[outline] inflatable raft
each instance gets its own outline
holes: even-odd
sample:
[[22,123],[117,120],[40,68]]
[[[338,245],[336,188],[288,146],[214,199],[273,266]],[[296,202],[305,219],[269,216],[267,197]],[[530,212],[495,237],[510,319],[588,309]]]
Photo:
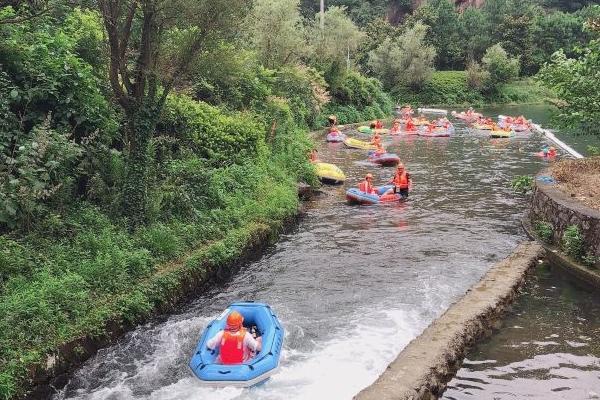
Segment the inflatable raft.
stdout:
[[509,138],[513,136],[514,136],[514,132],[512,130],[506,131],[508,130],[491,130],[490,133],[490,137],[493,138]]
[[376,146],[371,144],[367,142],[352,138],[347,138],[344,142],[344,143],[347,147],[365,150],[375,150]]
[[400,158],[396,154],[392,153],[385,153],[377,155],[376,153],[369,154],[369,160],[370,162],[378,164],[382,166],[395,166],[400,162]]
[[343,142],[347,137],[345,134],[341,133],[334,134],[330,133],[328,133],[326,137],[326,141],[329,142],[336,143]]
[[419,132],[419,135],[425,137],[450,137],[454,130],[453,126],[451,126],[447,128],[443,127],[437,127],[432,130],[433,131],[426,130]]
[[356,188],[351,188],[346,191],[346,198],[348,202],[352,204],[371,205],[385,203],[389,203],[398,202],[403,199],[401,195],[396,193],[388,194],[383,194],[390,189],[394,189],[392,185],[384,185],[386,186],[376,187],[377,194],[370,194],[363,192]]
[[[206,327],[199,341],[194,354],[188,365],[194,374],[204,386],[219,387],[229,386],[240,387],[251,387],[264,381],[277,371],[284,337],[284,330],[276,316],[269,306],[263,303],[239,302],[231,305]],[[262,349],[251,359],[241,364],[227,365],[218,363],[219,350],[209,350],[206,343],[226,326],[227,315],[234,310],[240,312],[244,317],[244,325],[248,327],[255,326],[262,339]]]
[[451,114],[454,118],[470,123],[474,122],[479,118],[484,116],[480,113],[473,113],[470,115],[468,115],[464,112],[456,113],[458,112],[452,111]]
[[372,134],[376,133],[381,134],[387,134],[389,133],[389,129],[385,128],[371,128],[367,126],[359,126],[357,129],[358,132],[368,134]]
[[475,123],[471,126],[475,129],[480,130],[492,130],[493,128],[494,127],[490,124],[485,124]]
[[325,184],[340,184],[344,182],[346,177],[342,170],[334,164],[325,163],[321,162],[317,162],[313,164],[315,166],[316,174],[321,182]]

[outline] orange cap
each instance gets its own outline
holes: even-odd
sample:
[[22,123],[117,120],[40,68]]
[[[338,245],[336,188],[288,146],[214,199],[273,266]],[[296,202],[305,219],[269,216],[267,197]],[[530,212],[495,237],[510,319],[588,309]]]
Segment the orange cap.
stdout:
[[228,315],[227,320],[227,329],[236,330],[240,328],[241,328],[244,319],[242,315],[237,311],[233,311]]

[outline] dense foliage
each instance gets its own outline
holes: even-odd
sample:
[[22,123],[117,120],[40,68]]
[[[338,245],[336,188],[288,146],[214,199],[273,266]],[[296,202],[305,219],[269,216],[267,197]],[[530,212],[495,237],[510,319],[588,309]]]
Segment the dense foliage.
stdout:
[[570,58],[562,51],[555,53],[550,61],[540,72],[539,77],[542,82],[554,90],[560,99],[558,104],[560,110],[557,121],[561,125],[578,129],[584,132],[600,134],[600,127],[598,123],[600,119],[600,39],[593,39],[587,46],[580,49],[576,58]]
[[274,229],[297,210],[296,182],[314,183],[314,174],[306,156],[312,145],[306,131],[323,126],[328,115],[336,114],[341,124],[388,117],[395,102],[422,104],[479,104],[489,101],[529,101],[531,81],[516,81],[518,75],[532,75],[560,48],[539,76],[566,100],[562,104],[565,121],[581,120],[588,125],[598,117],[597,102],[584,99],[597,94],[598,44],[592,32],[583,29],[583,22],[600,14],[597,7],[574,6],[559,0],[487,0],[484,7],[461,10],[449,1],[331,0],[322,21],[315,2],[296,0],[219,1],[171,0],[13,1],[0,5],[0,399],[21,394],[27,375],[61,344],[86,335],[100,335],[107,321],[138,321],[168,299],[168,293],[188,271],[207,271],[240,255],[243,247]]

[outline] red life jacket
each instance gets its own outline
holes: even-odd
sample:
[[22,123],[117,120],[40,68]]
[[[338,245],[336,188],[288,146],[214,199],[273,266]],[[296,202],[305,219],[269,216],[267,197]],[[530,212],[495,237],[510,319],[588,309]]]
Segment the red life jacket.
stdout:
[[395,186],[401,189],[405,189],[409,187],[409,180],[406,171],[405,171],[400,174],[396,173],[392,181]]
[[359,184],[358,189],[363,192],[370,194],[372,194],[374,191],[372,184],[366,180],[364,180]]
[[239,364],[243,362],[244,354],[244,346],[243,344],[246,330],[243,328],[235,332],[224,330],[220,345],[220,352],[221,362],[224,364]]
[[378,120],[377,122],[376,120],[375,128],[378,129],[382,129],[383,127],[383,126],[382,122]]

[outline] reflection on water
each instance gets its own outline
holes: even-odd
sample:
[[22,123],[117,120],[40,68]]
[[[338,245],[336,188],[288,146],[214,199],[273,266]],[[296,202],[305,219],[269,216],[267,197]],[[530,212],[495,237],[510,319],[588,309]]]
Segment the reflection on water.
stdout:
[[[546,163],[533,155],[545,142],[538,136],[491,140],[487,136],[469,131],[458,123],[456,136],[451,138],[385,137],[384,141],[389,150],[398,154],[411,173],[414,185],[409,202],[402,204],[358,207],[346,204],[344,193],[347,187],[357,184],[367,172],[372,172],[378,185],[392,178],[393,169],[368,164],[366,151],[348,149],[338,144],[321,144],[320,157],[341,167],[349,178],[346,186],[323,188],[323,194],[309,202],[307,214],[295,231],[285,236],[258,261],[247,265],[227,284],[202,295],[175,315],[143,326],[130,333],[117,345],[102,351],[75,374],[57,399],[317,399],[347,399],[375,380],[399,351],[483,275],[493,263],[507,256],[524,237],[519,228],[519,217],[527,206],[525,199],[514,195],[508,184],[516,176],[537,173]],[[280,317],[286,332],[281,370],[264,386],[252,390],[202,388],[186,366],[203,327],[230,303],[239,299],[268,302]]]
[[519,298],[500,331],[471,351],[457,375],[450,383],[442,399],[448,400],[487,399],[574,399],[600,399],[600,295],[576,286],[564,276],[546,266],[540,266],[535,276],[528,285],[524,294]]

